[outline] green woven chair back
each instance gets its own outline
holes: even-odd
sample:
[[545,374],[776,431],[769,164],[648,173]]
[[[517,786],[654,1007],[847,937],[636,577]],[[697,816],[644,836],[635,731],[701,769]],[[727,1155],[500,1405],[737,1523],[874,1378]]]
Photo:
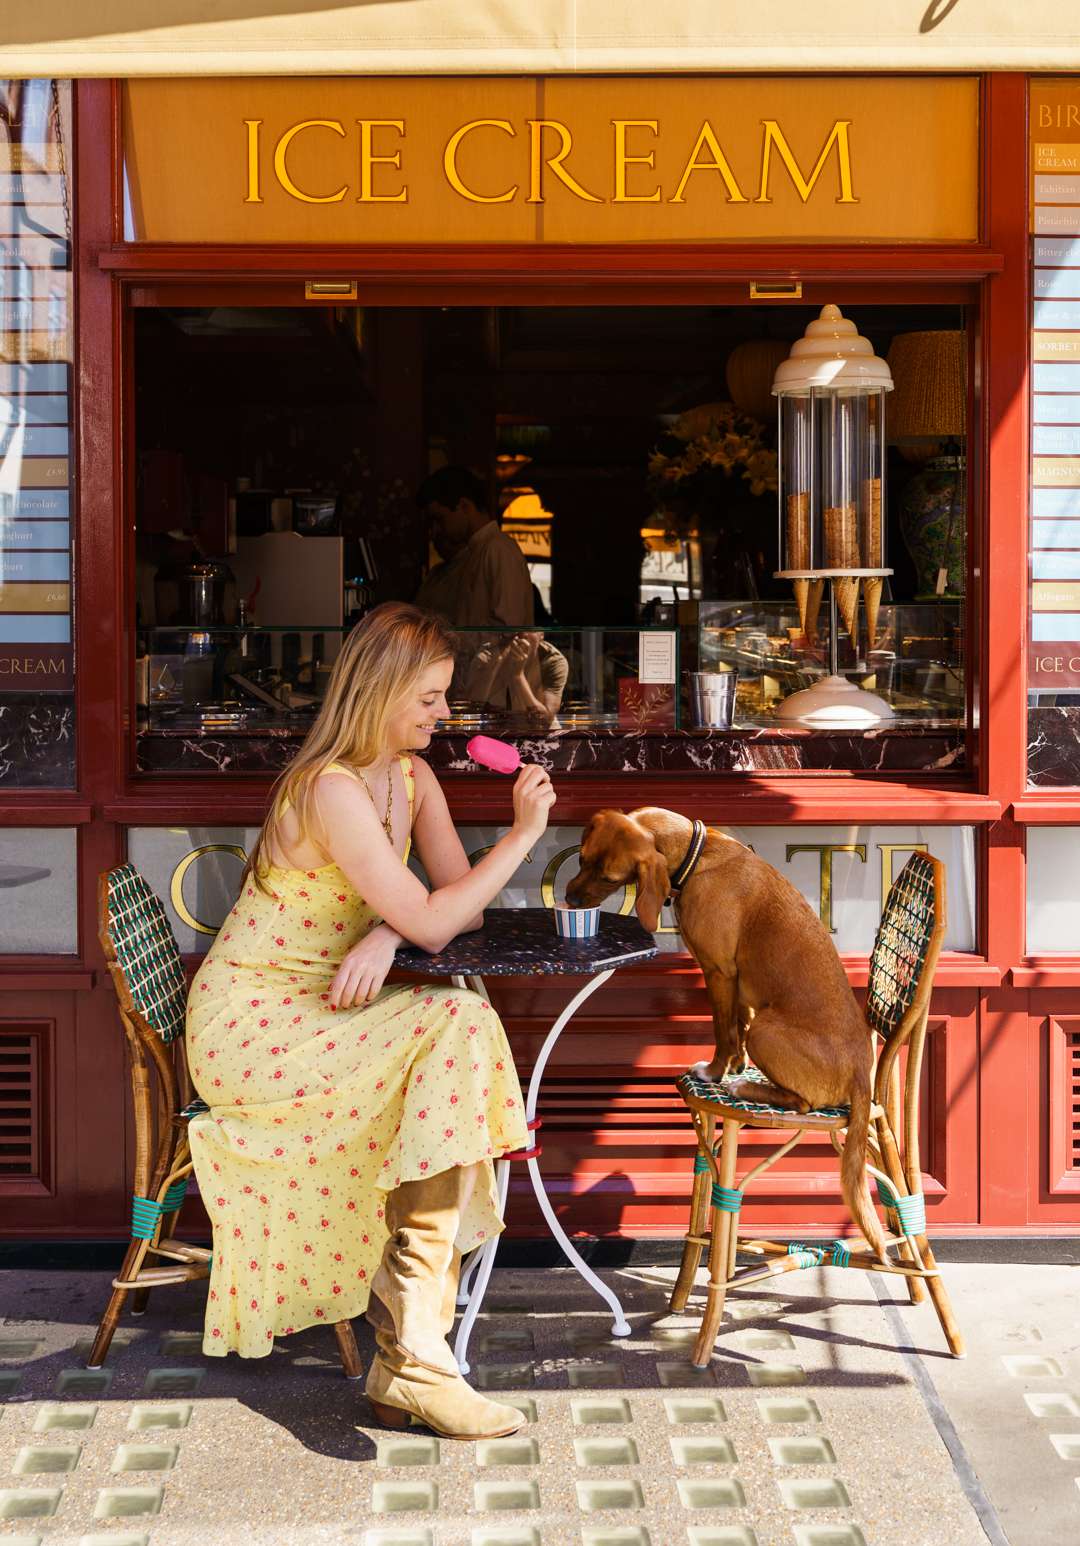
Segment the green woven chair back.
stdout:
[[871,1028],[885,1038],[899,1025],[915,998],[936,924],[935,869],[933,861],[926,854],[916,853],[911,856],[890,890],[879,926],[869,965],[869,977],[865,1013]]
[[136,1010],[166,1043],[184,1034],[187,990],[180,953],[163,904],[134,866],[126,863],[109,872],[106,930]]

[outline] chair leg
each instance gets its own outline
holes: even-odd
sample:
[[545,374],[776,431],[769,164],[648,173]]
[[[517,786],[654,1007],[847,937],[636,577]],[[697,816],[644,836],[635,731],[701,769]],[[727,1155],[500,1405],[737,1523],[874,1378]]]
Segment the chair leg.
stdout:
[[[703,1249],[703,1236],[708,1222],[711,1172],[705,1171],[694,1174],[688,1231],[684,1244],[678,1276],[669,1301],[669,1310],[675,1314],[683,1311],[693,1288]],[[704,1119],[705,1134],[698,1133],[698,1154],[704,1154],[703,1142],[711,1151],[715,1122],[714,1116],[706,1115]]]
[[[729,1272],[730,1233],[737,1227],[736,1216],[724,1210],[713,1209],[709,1256],[709,1281],[706,1307],[693,1355],[693,1366],[700,1368],[708,1367],[723,1316]],[[719,1163],[719,1185],[730,1190],[735,1180],[740,1122],[729,1119],[724,1119]]]
[[[879,1118],[877,1124],[879,1147],[883,1164],[897,1196],[907,1195],[909,1189],[900,1159],[894,1133],[887,1120]],[[914,1305],[924,1302],[926,1297],[926,1280],[908,1276],[906,1282],[910,1302]],[[898,1250],[901,1260],[912,1265],[918,1265],[918,1261],[906,1235]],[[893,1210],[887,1210],[887,1217],[894,1232],[899,1232],[899,1219]]]
[[[924,1280],[951,1354],[958,1358],[966,1356],[966,1347],[962,1333],[956,1320],[948,1293],[941,1276],[928,1278]],[[928,1240],[925,1236],[917,1236],[917,1242],[924,1266],[928,1269],[935,1269],[936,1262]]]
[[150,1294],[150,1287],[142,1287],[134,1291],[130,1313],[134,1316],[140,1316],[144,1314],[147,1308]]
[[[120,1318],[125,1299],[133,1291],[126,1288],[114,1288],[98,1327],[86,1366],[95,1370],[103,1365]],[[143,1242],[132,1240],[129,1244],[118,1277],[126,1280],[133,1269],[137,1270],[137,1264]]]
[[351,1321],[346,1320],[334,1324],[334,1329],[346,1379],[355,1380],[360,1378],[363,1372],[353,1327]]

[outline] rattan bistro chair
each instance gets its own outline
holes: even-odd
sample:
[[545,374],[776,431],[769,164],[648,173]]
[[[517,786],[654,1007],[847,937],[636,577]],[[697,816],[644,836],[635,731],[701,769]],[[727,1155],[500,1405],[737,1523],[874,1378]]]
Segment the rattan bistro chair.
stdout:
[[[692,1116],[698,1140],[689,1229],[670,1305],[675,1313],[685,1309],[704,1247],[709,1246],[707,1304],[692,1358],[696,1367],[708,1366],[722,1318],[727,1290],[800,1268],[824,1264],[904,1275],[912,1302],[921,1301],[927,1288],[952,1355],[963,1356],[965,1346],[927,1239],[918,1136],[918,1092],[933,976],[945,928],[944,868],[939,860],[919,852],[910,858],[889,892],[870,961],[866,1018],[882,1042],[875,1071],[868,1169],[875,1179],[888,1224],[887,1241],[899,1256],[884,1266],[864,1243],[838,1240],[827,1246],[738,1238],[737,1217],[747,1185],[793,1148],[807,1132],[826,1132],[839,1157],[849,1113],[846,1106],[814,1110],[802,1115],[775,1106],[728,1097],[723,1081],[715,1083],[685,1073],[677,1083]],[[738,1143],[742,1127],[796,1131],[735,1184]],[[736,1272],[737,1249],[764,1259]],[[899,1054],[906,1044],[908,1063],[901,1083]],[[763,1075],[751,1069],[741,1076],[766,1083]],[[903,1163],[898,1141],[903,1134]]]
[[[209,1278],[213,1251],[174,1238],[191,1170],[188,1120],[209,1108],[194,1095],[187,1067],[184,1040],[187,988],[180,952],[162,903],[133,865],[127,863],[99,876],[99,936],[118,1000],[129,1055],[135,1124],[135,1149],[131,1239],[91,1349],[88,1367],[103,1365],[127,1295],[134,1295],[133,1314],[142,1313],[152,1287]],[[358,1379],[362,1369],[351,1321],[334,1325],[345,1375]],[[147,1257],[160,1259],[166,1265],[147,1265]]]

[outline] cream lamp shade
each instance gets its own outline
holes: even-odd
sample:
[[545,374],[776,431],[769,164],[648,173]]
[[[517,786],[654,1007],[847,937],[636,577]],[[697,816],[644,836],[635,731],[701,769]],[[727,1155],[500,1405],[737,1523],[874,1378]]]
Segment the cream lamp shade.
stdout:
[[890,441],[921,440],[939,441],[964,435],[966,422],[967,375],[963,333],[959,331],[925,331],[896,335],[886,356],[895,383],[886,427]]

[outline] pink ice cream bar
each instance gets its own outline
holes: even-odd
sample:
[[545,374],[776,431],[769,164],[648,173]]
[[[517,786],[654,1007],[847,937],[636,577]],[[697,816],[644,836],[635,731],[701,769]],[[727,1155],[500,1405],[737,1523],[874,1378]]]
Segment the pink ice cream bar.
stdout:
[[479,764],[499,773],[511,774],[517,771],[522,764],[517,748],[497,739],[481,735],[476,735],[468,741],[466,749],[470,757]]

